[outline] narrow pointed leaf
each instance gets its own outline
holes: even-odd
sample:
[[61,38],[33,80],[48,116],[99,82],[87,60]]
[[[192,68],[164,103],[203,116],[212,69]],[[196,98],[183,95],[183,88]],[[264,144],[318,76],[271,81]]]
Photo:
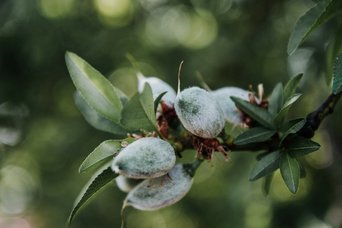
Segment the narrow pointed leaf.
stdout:
[[119,175],[115,173],[111,170],[110,165],[111,164],[108,164],[102,169],[93,176],[85,187],[84,187],[74,203],[74,206],[71,212],[68,220],[69,224],[71,223],[74,217],[81,207],[96,194],[106,185],[111,181]]
[[281,175],[285,183],[288,188],[292,193],[296,193],[298,189],[300,176],[300,167],[298,162],[296,158],[292,158],[289,154],[285,153],[282,153],[280,159],[280,169]]
[[298,74],[298,75],[290,79],[285,86],[284,91],[284,100],[286,101],[296,93],[296,90],[303,76],[303,74]]
[[130,99],[123,109],[122,114],[121,124],[128,130],[133,131],[137,131],[142,129],[148,131],[152,131],[156,129],[156,119],[154,109],[154,102],[151,88],[147,82],[142,93],[142,94],[137,93]]
[[286,119],[288,112],[293,104],[301,97],[301,94],[295,94],[292,96],[286,101],[281,110],[276,116],[274,119],[275,124],[278,125],[278,126],[283,124],[283,123]]
[[79,172],[83,172],[94,166],[99,163],[109,160],[113,159],[113,157],[117,155],[121,149],[122,148],[121,144],[121,140],[108,140],[103,142],[90,153],[86,158],[81,165],[79,169]]
[[122,108],[122,106],[119,93],[113,85],[99,72],[91,66],[84,60],[75,54],[68,51],[65,56],[68,69],[72,80],[75,86],[81,95],[84,99],[92,108],[103,116],[112,121],[118,123],[120,119],[120,115]]
[[302,95],[303,94],[295,94],[293,95],[285,101],[284,105],[282,109],[284,109],[294,104]]
[[238,108],[260,124],[265,127],[268,128],[274,129],[273,118],[271,114],[265,109],[252,104],[240,98],[236,97],[231,97],[231,98],[235,103]]
[[238,136],[234,142],[237,145],[244,145],[250,143],[263,142],[268,140],[277,132],[274,130],[272,130],[259,127],[254,127],[256,128],[252,128],[245,132],[244,132]]
[[76,92],[74,95],[74,100],[76,105],[87,122],[93,127],[99,130],[100,130],[111,133],[119,137],[123,137],[127,135],[128,132],[119,124],[113,122],[102,116],[98,113],[91,107],[87,104],[87,103],[79,93],[80,92]]
[[153,93],[151,87],[148,83],[146,83],[143,91],[139,99],[143,109],[147,117],[153,126],[157,125],[156,124],[156,115],[154,105]]
[[272,173],[264,177],[264,180],[262,188],[263,190],[264,195],[267,196],[269,193],[270,189],[274,174]]
[[250,175],[249,180],[253,181],[265,176],[273,172],[277,169],[279,168],[279,158],[280,154],[279,151],[274,151],[264,156],[257,162]]
[[281,139],[281,142],[288,136],[291,134],[295,134],[296,133],[305,125],[306,121],[305,119],[297,119],[299,120],[295,120],[292,124],[292,121],[289,126],[286,130]]
[[297,21],[294,29],[290,37],[287,48],[287,51],[289,55],[293,53],[307,36],[316,28],[320,25],[328,20],[336,13],[340,10],[339,6],[340,0],[321,0],[313,7],[309,10]]
[[335,95],[341,92],[342,90],[342,53],[340,54],[339,54],[335,61],[333,69],[333,79],[332,90]]
[[159,94],[157,98],[155,99],[154,104],[154,111],[156,114],[158,106],[161,101],[162,97],[168,92],[164,92],[160,94]]
[[298,157],[306,155],[312,152],[317,151],[320,147],[321,146],[317,143],[309,139],[297,136],[290,139],[286,148],[289,154],[294,157]]
[[269,107],[268,109],[270,113],[274,115],[278,113],[281,109],[283,105],[284,100],[283,97],[283,87],[281,83],[278,83],[273,90],[271,95],[269,99]]

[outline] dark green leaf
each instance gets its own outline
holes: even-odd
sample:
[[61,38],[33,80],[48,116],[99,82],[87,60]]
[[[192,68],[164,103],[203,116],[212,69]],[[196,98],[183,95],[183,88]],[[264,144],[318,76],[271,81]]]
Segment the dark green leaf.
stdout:
[[283,97],[283,85],[280,83],[278,83],[273,90],[271,95],[269,99],[269,107],[268,109],[271,114],[276,115],[281,109],[283,105],[284,100]]
[[120,99],[120,94],[116,89],[101,73],[96,70],[80,57],[73,53],[67,52],[65,57],[68,69],[72,80],[75,86],[81,95],[88,104],[95,110],[103,116],[112,121],[119,124],[120,118],[120,114],[122,109],[122,105]]
[[70,225],[74,217],[81,207],[100,190],[117,176],[119,174],[115,174],[111,169],[108,164],[105,166],[94,175],[92,177],[88,183],[82,190],[80,194],[78,196],[74,204],[74,206],[71,212],[68,220]]
[[262,142],[269,140],[276,132],[275,130],[272,130],[259,127],[255,127],[248,130],[239,135],[234,142],[237,145],[243,145],[251,143]]
[[321,0],[313,7],[304,14],[297,22],[289,40],[288,44],[287,51],[289,55],[293,53],[307,36],[316,28],[323,23],[330,19],[334,14],[340,10],[339,6],[340,0]]
[[121,126],[109,120],[102,116],[98,113],[91,107],[89,106],[78,92],[77,91],[74,95],[74,100],[76,105],[88,123],[96,129],[111,133],[119,137],[123,137],[127,135],[127,131]]
[[164,93],[159,94],[157,98],[155,99],[154,104],[154,111],[156,114],[158,106],[162,98],[167,92],[162,92]]
[[300,176],[300,168],[299,164],[297,160],[286,153],[282,153],[280,157],[280,171],[283,179],[288,188],[292,193],[296,193],[298,189]]
[[281,143],[288,135],[297,133],[301,128],[305,125],[306,121],[305,119],[297,119],[299,120],[295,120],[295,122],[291,121],[290,120],[288,128],[285,131],[282,137],[281,138]]
[[108,140],[103,142],[99,145],[99,146],[95,148],[95,150],[90,153],[86,158],[81,165],[79,169],[79,172],[83,172],[97,164],[105,160],[111,160],[114,156],[118,154],[122,147],[121,144],[121,140]]
[[342,90],[342,53],[340,54],[339,54],[335,61],[333,69],[333,79],[332,90],[335,95],[341,92]]
[[270,174],[266,176],[265,176],[262,188],[263,190],[264,195],[266,195],[266,197],[269,193],[273,177],[274,174],[272,173]]
[[294,157],[298,157],[303,156],[312,152],[317,151],[320,147],[321,146],[317,143],[309,139],[297,136],[294,137],[289,139],[289,140],[287,143],[286,148],[289,154]]
[[240,98],[236,97],[231,97],[231,98],[235,103],[238,108],[243,112],[249,116],[254,120],[256,121],[264,127],[274,129],[273,118],[271,114],[265,109],[252,104]]
[[250,175],[249,180],[253,181],[265,176],[273,172],[278,168],[279,168],[279,151],[274,151],[262,157],[256,164]]
[[284,91],[284,101],[286,101],[296,93],[296,90],[303,76],[303,74],[298,74],[298,75],[290,79],[285,86]]
[[301,96],[301,94],[295,94],[287,100],[283,106],[281,110],[276,116],[274,120],[274,121],[278,126],[283,124],[283,123],[286,119],[288,112],[291,107]]
[[154,110],[154,102],[152,92],[150,85],[146,83],[143,91],[141,94],[137,93],[131,98],[125,106],[122,112],[122,116],[121,123],[126,129],[133,131],[140,130],[142,129],[148,131],[152,131],[156,129],[156,118]]

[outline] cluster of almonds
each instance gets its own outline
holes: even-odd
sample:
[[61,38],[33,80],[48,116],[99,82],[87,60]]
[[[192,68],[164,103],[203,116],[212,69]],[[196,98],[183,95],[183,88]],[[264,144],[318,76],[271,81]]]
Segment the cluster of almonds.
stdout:
[[[115,157],[112,163],[112,170],[116,173],[121,175],[116,178],[117,186],[123,191],[128,193],[124,204],[142,210],[154,210],[162,208],[172,204],[178,201],[190,190],[193,180],[194,171],[189,168],[191,164],[176,164],[176,154],[174,149],[165,136],[165,140],[157,137],[142,137],[122,149],[118,156]],[[234,96],[246,100],[250,100],[251,92],[235,87],[227,87],[214,91],[207,91],[198,87],[194,87],[188,88],[177,94],[173,88],[163,81],[155,77],[146,77],[139,75],[138,89],[141,93],[146,82],[151,86],[154,100],[163,92],[167,92],[162,99],[162,104],[174,111],[181,124],[199,143],[193,146],[199,150],[199,147],[205,147],[206,140],[215,139],[223,130],[227,121],[233,124],[243,124],[243,114],[236,107],[230,96]],[[224,153],[224,149],[217,145],[215,149]],[[159,106],[157,111],[162,112],[161,107]]]

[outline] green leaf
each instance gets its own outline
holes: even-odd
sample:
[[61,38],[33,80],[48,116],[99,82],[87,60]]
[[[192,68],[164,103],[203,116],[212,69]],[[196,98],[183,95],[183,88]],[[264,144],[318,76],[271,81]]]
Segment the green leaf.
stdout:
[[90,153],[86,158],[81,165],[79,169],[79,172],[83,172],[97,164],[111,159],[118,154],[122,147],[121,144],[121,140],[108,140],[103,142]]
[[336,58],[342,50],[342,27],[341,25],[336,29],[335,29],[327,45],[326,50],[326,55],[325,72],[326,70],[325,76],[327,85],[332,85],[333,79],[334,64],[336,60]]
[[142,129],[147,131],[151,131],[156,130],[156,118],[154,110],[154,102],[152,92],[150,85],[146,83],[143,91],[141,94],[137,93],[130,99],[123,109],[122,114],[121,124],[127,129],[133,131],[140,130]]
[[267,128],[275,129],[274,128],[273,118],[272,116],[266,109],[262,108],[261,108],[246,101],[240,98],[236,97],[231,97],[231,98],[235,103],[238,108],[243,112],[249,116],[263,126]]
[[303,76],[303,74],[298,74],[298,75],[290,79],[285,86],[284,91],[284,101],[286,101],[296,93],[296,90]]
[[265,175],[264,181],[262,187],[264,195],[267,196],[269,193],[270,189],[274,174],[272,173],[270,174],[266,176]]
[[305,119],[296,119],[298,120],[289,121],[288,123],[289,125],[285,131],[286,132],[282,135],[280,145],[282,142],[288,135],[297,133],[301,128],[305,125],[306,121]]
[[333,69],[333,77],[332,90],[335,95],[341,92],[342,90],[342,53],[338,55],[335,61]]
[[316,28],[320,25],[324,23],[332,17],[336,13],[340,10],[339,3],[340,5],[340,0],[321,0],[313,7],[309,10],[297,21],[294,29],[291,35],[288,44],[287,51],[290,56],[298,47],[307,36]]
[[167,92],[168,91],[164,92],[158,95],[159,96],[155,99],[154,104],[154,111],[156,114],[158,106],[161,101],[162,98]]
[[285,183],[288,188],[292,193],[296,193],[298,189],[300,176],[300,167],[298,162],[296,158],[292,158],[289,154],[285,153],[282,153],[280,157],[280,169],[281,175]]
[[244,145],[250,143],[263,142],[268,140],[277,132],[274,130],[272,130],[259,127],[255,127],[250,129],[238,136],[234,142],[237,145]]
[[273,115],[276,115],[281,109],[283,105],[284,100],[283,97],[283,85],[280,83],[278,83],[273,90],[271,96],[270,94],[269,103],[269,109],[268,107],[269,112]]
[[298,157],[303,156],[312,152],[317,151],[320,147],[321,146],[317,143],[309,139],[298,136],[296,136],[292,138],[287,142],[286,149],[290,155],[294,157]]
[[274,121],[277,126],[282,125],[285,120],[289,110],[294,103],[301,97],[301,94],[295,94],[287,100],[283,106],[281,110],[276,116],[274,119]]
[[96,129],[111,133],[119,137],[124,137],[126,136],[128,132],[119,124],[117,124],[109,120],[102,116],[98,113],[91,107],[89,106],[79,93],[80,92],[75,92],[74,96],[74,100],[76,105],[88,123]]
[[119,175],[115,174],[111,169],[108,164],[107,164],[94,175],[92,177],[88,183],[82,190],[80,194],[78,196],[74,204],[74,206],[71,212],[68,221],[70,225],[74,217],[81,207],[90,199],[100,190],[111,181],[116,177]]
[[303,94],[295,94],[291,96],[291,97],[287,99],[282,109],[284,109],[294,104],[302,95]]
[[84,99],[92,108],[103,116],[112,121],[119,124],[120,118],[120,114],[122,109],[122,105],[120,99],[120,94],[116,89],[101,73],[96,70],[80,57],[73,53],[67,52],[65,57],[67,66],[72,80],[75,86],[81,95]]
[[256,180],[269,174],[273,172],[278,168],[279,168],[279,158],[280,154],[279,151],[274,151],[264,156],[257,162],[250,175],[249,180],[252,181]]

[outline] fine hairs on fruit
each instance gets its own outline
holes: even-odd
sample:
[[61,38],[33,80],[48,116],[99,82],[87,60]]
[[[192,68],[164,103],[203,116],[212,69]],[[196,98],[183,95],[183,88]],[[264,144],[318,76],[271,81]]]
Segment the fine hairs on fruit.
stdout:
[[138,91],[141,92],[143,91],[145,83],[148,83],[151,87],[153,95],[153,98],[156,99],[161,93],[166,92],[162,99],[165,102],[170,105],[173,104],[176,97],[176,93],[174,89],[168,84],[162,80],[156,77],[146,77],[140,73],[137,74],[138,80]]
[[200,137],[205,138],[213,138],[217,136],[223,129],[225,124],[224,114],[220,106],[216,100],[214,96],[207,91],[198,87],[191,87],[184,90],[180,92],[180,72],[178,75],[178,90],[176,99],[174,104],[175,110],[180,121],[184,127],[186,129],[193,134]]
[[242,99],[248,101],[249,99],[249,94],[252,92],[236,87],[226,87],[216,90],[211,92],[211,93],[215,98],[220,106],[224,114],[225,121],[227,121],[234,124],[241,124],[243,120],[242,119],[242,114],[237,108],[235,104],[230,97],[232,96],[241,98]]
[[126,147],[114,158],[113,162],[111,167],[114,172],[126,177],[136,179],[155,178],[164,175],[169,172],[175,164],[176,160],[176,157],[174,149],[169,143],[161,139],[152,137],[146,137],[137,140]]
[[151,211],[166,207],[173,204],[177,202],[181,199],[187,194],[191,187],[193,181],[191,176],[187,173],[182,164],[177,164],[168,174],[157,178],[149,179],[145,180],[138,185],[131,191],[128,194],[125,200],[124,206],[131,206],[137,209],[147,211]]

